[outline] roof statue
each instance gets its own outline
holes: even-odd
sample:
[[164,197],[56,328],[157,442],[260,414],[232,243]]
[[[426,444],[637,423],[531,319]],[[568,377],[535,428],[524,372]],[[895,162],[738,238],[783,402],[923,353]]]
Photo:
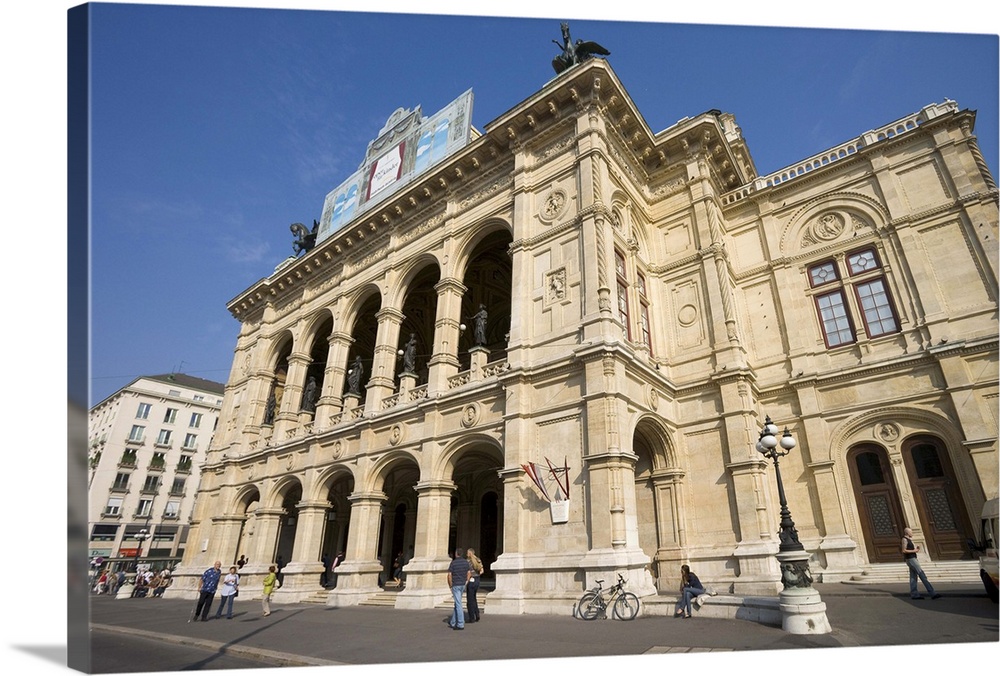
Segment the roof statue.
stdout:
[[290,231],[297,237],[293,244],[293,249],[296,255],[309,251],[315,246],[316,238],[319,226],[319,222],[315,220],[311,231],[300,223],[294,223],[290,225]]
[[557,74],[596,55],[607,56],[611,53],[596,42],[579,40],[573,43],[570,34],[568,23],[562,22],[561,27],[563,39],[562,43],[555,40],[552,42],[562,49],[562,53],[552,60],[553,67]]

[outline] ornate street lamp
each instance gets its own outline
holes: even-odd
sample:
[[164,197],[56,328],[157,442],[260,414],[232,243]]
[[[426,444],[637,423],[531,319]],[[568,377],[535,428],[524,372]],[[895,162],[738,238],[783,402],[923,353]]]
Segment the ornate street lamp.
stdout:
[[[778,428],[767,415],[756,446],[756,450],[773,461],[774,465],[780,504],[780,527],[779,536],[780,542],[779,551],[783,552],[804,550],[803,545],[799,542],[797,531],[788,508],[779,467],[778,458],[786,456],[796,445],[796,441],[786,426],[780,441],[777,437]],[[807,583],[811,583],[807,560],[803,576]],[[785,581],[783,574],[783,582],[785,587],[789,586]]]
[[796,441],[787,427],[778,439],[779,429],[767,415],[756,446],[757,451],[766,458],[772,460],[774,465],[780,505],[779,550],[777,555],[783,588],[779,595],[779,605],[782,615],[782,628],[790,633],[803,634],[828,633],[832,631],[825,613],[825,606],[816,590],[812,586],[812,577],[809,567],[809,554],[800,542],[787,502],[783,486],[778,459],[787,455],[796,445]]

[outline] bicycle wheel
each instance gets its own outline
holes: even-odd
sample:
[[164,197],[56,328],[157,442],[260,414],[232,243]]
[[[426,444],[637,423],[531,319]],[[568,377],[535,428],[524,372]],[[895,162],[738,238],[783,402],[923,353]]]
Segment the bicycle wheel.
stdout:
[[639,600],[637,596],[630,592],[623,592],[615,601],[613,609],[614,616],[622,620],[631,620],[635,618],[639,610]]
[[582,619],[589,620],[594,620],[600,615],[604,604],[599,594],[595,592],[591,591],[584,594],[580,599],[577,606],[577,612]]

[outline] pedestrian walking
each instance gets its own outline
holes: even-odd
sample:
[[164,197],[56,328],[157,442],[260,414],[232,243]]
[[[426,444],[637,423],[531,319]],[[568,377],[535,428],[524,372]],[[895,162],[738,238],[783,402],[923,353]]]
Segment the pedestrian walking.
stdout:
[[465,625],[462,598],[463,593],[472,575],[471,567],[468,560],[464,557],[462,548],[457,548],[448,569],[447,580],[454,599],[454,610],[449,622],[449,627],[456,630],[463,630]]
[[689,566],[686,564],[681,566],[681,586],[680,584],[681,597],[675,609],[675,616],[682,616],[689,619],[692,615],[691,600],[705,593],[704,587],[697,575],[691,571]]
[[326,588],[329,584],[330,580],[331,560],[326,552],[324,552],[321,558],[323,569],[320,581],[322,587]]
[[263,589],[262,604],[263,616],[269,616],[271,612],[270,607],[270,600],[277,583],[276,566],[273,565],[268,567],[268,572],[263,581]]
[[238,593],[239,583],[239,576],[237,572],[238,569],[236,565],[229,567],[229,571],[222,580],[222,585],[220,593],[220,602],[215,615],[216,620],[221,618],[225,606],[226,612],[227,619],[232,619],[233,603],[235,598]]
[[221,566],[221,561],[216,561],[213,566],[205,571],[200,578],[198,587],[199,597],[192,619],[194,622],[200,619],[203,621],[208,621],[209,612],[222,575]]
[[927,578],[917,558],[921,546],[914,544],[912,539],[913,535],[912,529],[907,527],[904,531],[904,535],[902,539],[901,548],[904,558],[909,570],[910,597],[914,600],[922,600],[923,596],[919,594],[917,581],[918,577],[923,584],[925,589],[932,599],[940,598],[940,594],[936,593],[933,587]]
[[480,577],[484,569],[481,560],[477,557],[473,548],[468,548],[466,556],[470,566],[471,576],[467,586],[467,603],[469,618],[469,622],[478,622],[480,619],[480,612],[477,598],[477,594],[480,584]]

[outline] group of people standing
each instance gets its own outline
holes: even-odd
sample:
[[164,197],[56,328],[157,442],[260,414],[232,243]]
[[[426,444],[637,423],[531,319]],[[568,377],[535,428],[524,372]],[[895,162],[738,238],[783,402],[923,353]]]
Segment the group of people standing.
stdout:
[[[199,581],[197,605],[190,621],[208,621],[216,593],[221,596],[214,618],[220,620],[224,611],[227,619],[232,619],[235,598],[239,595],[240,579],[239,570],[246,562],[245,557],[241,557],[243,564],[230,566],[227,573],[223,574],[221,561],[215,561],[214,565],[203,573]],[[263,580],[262,601],[262,609],[264,617],[270,615],[270,601],[275,590],[281,586],[277,565],[271,565]]]
[[467,601],[469,623],[478,622],[481,618],[477,597],[480,581],[484,568],[482,562],[476,555],[474,549],[470,548],[463,554],[463,549],[457,548],[447,573],[447,581],[454,600],[454,609],[448,623],[453,630],[463,630],[465,625],[465,613],[462,606],[462,595],[468,590]]
[[[130,598],[156,598],[161,597],[165,591],[172,583],[172,578],[169,569],[165,568],[159,571],[155,571],[151,569],[141,570],[136,573]],[[94,585],[94,591],[98,594],[117,595],[121,587],[128,581],[128,577],[124,571],[118,572],[104,569]]]

